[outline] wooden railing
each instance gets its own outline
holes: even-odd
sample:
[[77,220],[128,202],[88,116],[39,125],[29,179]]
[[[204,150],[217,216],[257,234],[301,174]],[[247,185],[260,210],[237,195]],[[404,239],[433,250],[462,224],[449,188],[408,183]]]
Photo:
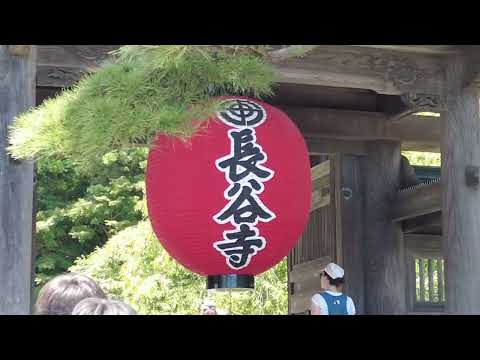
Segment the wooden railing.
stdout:
[[408,289],[407,293],[409,308],[409,313],[419,314],[422,313],[440,313],[444,312],[445,296],[444,263],[441,251],[440,244],[440,236],[422,235],[405,235],[406,250],[408,274]]
[[434,257],[422,258],[414,258],[415,274],[415,295],[413,303],[413,312],[443,312],[445,301],[444,265],[443,259],[439,257]]

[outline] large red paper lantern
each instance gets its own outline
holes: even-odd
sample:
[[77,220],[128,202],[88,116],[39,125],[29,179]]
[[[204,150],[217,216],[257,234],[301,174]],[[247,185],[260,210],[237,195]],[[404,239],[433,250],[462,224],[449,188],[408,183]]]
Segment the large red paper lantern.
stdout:
[[267,103],[243,97],[228,97],[226,110],[202,124],[201,128],[187,143],[175,137],[163,135],[158,136],[149,154],[146,177],[146,191],[149,216],[154,232],[168,253],[175,259],[193,272],[216,279],[227,279],[229,275],[250,278],[271,268],[284,258],[299,239],[307,223],[311,202],[311,179],[308,152],[302,135],[285,113]]

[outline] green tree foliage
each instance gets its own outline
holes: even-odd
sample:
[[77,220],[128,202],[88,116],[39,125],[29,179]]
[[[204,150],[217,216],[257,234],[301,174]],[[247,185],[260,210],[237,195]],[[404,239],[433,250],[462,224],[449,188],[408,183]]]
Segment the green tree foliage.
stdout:
[[436,167],[441,165],[441,153],[418,152],[408,151],[402,152],[408,159],[411,165],[430,166],[434,166]]
[[78,256],[87,254],[107,241],[108,237],[129,226],[136,224],[143,216],[141,207],[146,151],[141,148],[127,152],[111,152],[105,155],[93,175],[85,174],[69,160],[43,160],[38,162],[38,185],[37,240],[36,283],[41,285],[52,276],[67,270]]
[[[147,153],[143,148],[127,151],[114,151],[105,155],[93,173],[86,173],[69,160],[41,160],[38,164],[38,197],[37,232],[38,254],[36,264],[36,277],[37,289],[50,278],[69,269],[89,274],[98,281],[111,297],[122,299],[132,305],[142,314],[197,314],[201,302],[208,295],[205,289],[205,279],[189,271],[172,259],[161,246],[153,234],[148,221],[142,221],[146,216],[144,197],[144,174]],[[212,295],[216,300],[219,307],[233,314],[287,314],[287,268],[285,259],[273,269],[256,278],[256,290],[244,293],[221,293]]]
[[205,279],[189,271],[175,261],[167,254],[153,234],[149,222],[141,222],[134,226],[127,228],[111,238],[103,247],[96,250],[88,256],[79,258],[71,270],[87,274],[94,278],[113,297],[122,300],[130,304],[142,314],[198,314],[200,305],[203,299],[208,296],[215,298],[218,307],[226,310],[231,314],[287,314],[287,269],[285,260],[272,269],[257,277],[255,290],[241,293],[216,293],[208,295],[205,289]]

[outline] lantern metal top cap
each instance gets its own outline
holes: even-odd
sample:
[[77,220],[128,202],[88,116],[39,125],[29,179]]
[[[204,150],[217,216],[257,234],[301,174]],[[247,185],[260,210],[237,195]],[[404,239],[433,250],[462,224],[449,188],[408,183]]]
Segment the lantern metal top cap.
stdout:
[[250,275],[240,275],[231,274],[227,275],[216,275],[207,277],[207,290],[224,291],[245,291],[254,289],[254,276]]

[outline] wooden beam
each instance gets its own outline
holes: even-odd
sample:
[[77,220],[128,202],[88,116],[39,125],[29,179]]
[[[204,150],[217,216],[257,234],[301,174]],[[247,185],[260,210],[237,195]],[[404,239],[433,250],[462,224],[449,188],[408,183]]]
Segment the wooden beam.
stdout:
[[271,63],[283,62],[289,59],[296,58],[300,58],[305,56],[320,45],[292,45],[276,50],[269,52],[269,59]]
[[311,169],[312,179],[312,195],[311,212],[321,207],[326,206],[330,204],[330,169],[331,165],[329,160],[328,160],[316,166]]
[[415,256],[419,257],[436,256],[442,256],[441,241],[442,237],[438,235],[412,234],[404,234],[405,247],[409,254]]
[[306,56],[302,58],[294,58],[280,64],[274,64],[276,72],[276,82],[283,83],[306,84],[324,86],[369,89],[382,94],[399,95],[404,93],[413,92],[433,94],[441,94],[445,81],[444,77],[445,57],[435,55],[420,53],[401,52],[388,49],[372,48],[353,46],[322,45],[315,48]]
[[325,177],[329,177],[330,173],[330,169],[331,163],[330,165],[330,160],[327,160],[311,168],[312,182],[314,182],[321,179]]
[[340,110],[330,109],[291,107],[279,106],[295,123],[301,132],[307,136],[322,139],[351,140],[371,140],[382,139],[386,137],[386,131],[387,117],[381,113],[373,112]]
[[64,88],[69,87],[79,80],[85,74],[95,71],[108,56],[109,52],[118,48],[120,45],[45,45],[43,46],[38,46],[37,75],[37,86],[42,87],[55,87]]
[[303,281],[292,283],[293,285],[293,292],[294,296],[297,296],[306,293],[311,293],[307,295],[312,296],[314,293],[320,291],[321,287],[320,281],[320,277],[318,276],[314,276],[314,277],[307,279]]
[[[409,92],[436,94],[441,93],[444,83],[444,75],[443,70],[445,61],[442,56],[420,53],[401,52],[383,48],[372,48],[356,46],[313,45],[308,48],[303,57],[293,57],[289,54],[286,61],[274,62],[275,75],[277,83],[299,84],[372,90],[382,94],[400,95]],[[109,51],[119,47],[118,45],[57,45],[55,46],[39,46],[39,60],[38,65],[63,69],[68,75],[56,79],[54,86],[65,87],[71,86],[74,79],[71,74],[94,71],[107,56]],[[37,79],[37,86],[52,86],[52,81],[47,70],[43,69]],[[298,52],[299,48],[277,50],[271,54],[284,54],[280,58],[287,53]],[[300,51],[304,54],[304,45]]]
[[442,209],[442,187],[440,182],[436,182],[429,184],[421,184],[412,188],[398,192],[394,199],[392,199],[391,218],[394,221],[401,221],[431,213],[437,212]]
[[403,222],[403,230],[404,234],[413,233],[418,232],[428,227],[437,227],[441,228],[442,222],[442,216],[441,212],[436,212],[417,217],[408,219]]
[[61,67],[50,65],[37,65],[37,86],[42,87],[47,87],[66,88],[71,86],[78,81],[85,75],[90,72],[85,68],[79,67]]
[[315,293],[319,291],[318,289],[315,291],[310,292],[312,293],[305,293],[296,295],[292,295],[290,299],[290,313],[293,314],[307,314],[311,307],[311,299]]
[[360,47],[375,48],[385,50],[389,50],[398,51],[404,53],[408,52],[413,53],[435,54],[440,55],[451,55],[459,52],[458,46],[450,45],[354,45]]
[[366,155],[366,146],[365,142],[361,141],[336,140],[326,139],[320,139],[313,137],[304,134],[308,149],[308,150],[311,155],[317,155],[339,153],[349,154],[356,155]]
[[415,92],[408,92],[400,96],[382,95],[378,95],[377,100],[377,108],[379,109],[388,116],[388,121],[391,122],[400,121],[407,117],[420,113],[435,113],[439,114],[445,110],[446,106],[446,99],[444,94],[435,94]]
[[119,48],[119,45],[40,45],[38,48],[38,52],[37,65],[48,65],[62,67],[89,67],[93,68],[99,65],[109,56],[109,52]]
[[312,277],[316,277],[319,279],[321,271],[325,268],[326,265],[332,261],[331,256],[326,256],[317,259],[293,266],[292,270],[290,274],[290,281],[294,283],[301,282],[311,279]]
[[307,108],[279,106],[292,119],[303,134],[308,138],[363,141],[390,140],[421,144],[427,144],[438,147],[440,140],[441,122],[438,117],[413,115],[406,117],[400,121],[392,122],[388,122],[388,116],[382,113],[376,112],[342,110],[315,108]]
[[317,292],[320,291],[320,274],[327,264],[331,262],[332,260],[330,256],[326,256],[308,262],[293,266],[293,268],[289,275],[289,280],[293,287],[293,294],[290,295],[290,313],[301,313],[310,310],[311,297]]
[[285,106],[292,107],[311,107],[331,109],[338,109],[375,112],[380,108],[378,95],[370,90],[360,89],[338,88],[307,85],[289,84],[284,83],[275,87],[274,95],[265,99],[266,102],[279,107]]
[[5,148],[8,143],[8,129],[16,116],[35,105],[35,93],[36,47],[16,49],[15,55],[10,52],[7,45],[0,45],[0,205],[0,315],[26,315],[31,313],[32,291],[33,286],[32,269],[32,255],[33,239],[32,234],[33,216],[33,188],[34,168],[32,161],[15,161],[10,158]]
[[321,187],[312,191],[312,199],[311,212],[325,206],[328,206],[330,203],[330,195],[329,186],[330,186],[329,182],[325,182],[327,183],[321,185]]
[[411,115],[395,122],[390,122],[386,124],[386,138],[390,138],[404,142],[414,142],[438,145],[440,144],[441,132],[441,121],[440,117],[432,116]]

